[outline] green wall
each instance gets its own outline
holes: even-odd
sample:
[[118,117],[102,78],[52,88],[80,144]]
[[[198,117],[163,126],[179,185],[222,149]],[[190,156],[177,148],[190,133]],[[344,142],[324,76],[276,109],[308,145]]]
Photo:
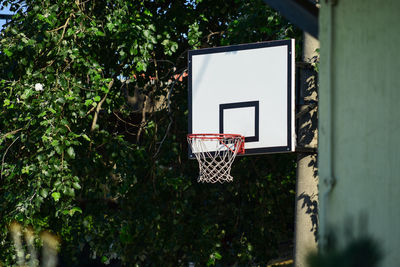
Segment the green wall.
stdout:
[[[360,215],[366,215],[361,221],[367,224],[368,233],[378,241],[384,250],[385,256],[383,266],[400,266],[400,54],[400,0],[377,1],[354,0],[348,1],[340,0],[333,6],[331,20],[329,3],[321,0],[320,27],[321,59],[320,71],[319,138],[320,204],[321,234],[325,235],[327,227],[333,227],[337,230],[338,236],[342,237],[345,226],[353,221],[355,235],[360,229]],[[337,180],[327,198],[323,198],[329,186],[325,182],[332,176]]]

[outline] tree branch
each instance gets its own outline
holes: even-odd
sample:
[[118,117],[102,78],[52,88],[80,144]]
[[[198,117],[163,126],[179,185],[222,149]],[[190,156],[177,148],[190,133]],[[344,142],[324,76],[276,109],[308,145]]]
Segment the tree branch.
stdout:
[[0,139],[5,139],[7,136],[15,134],[22,130],[24,128],[20,128],[16,130],[14,130],[12,131],[4,134]]
[[[90,131],[93,132],[95,129],[98,118],[98,115],[102,105],[107,97],[108,93],[105,94],[105,95],[97,105],[96,108],[92,123]],[[114,80],[113,78],[108,85],[108,90],[110,90],[113,84]]]
[[142,112],[142,118],[139,130],[138,131],[136,140],[138,144],[139,142],[141,133],[142,133],[143,128],[146,124],[146,110],[148,106],[148,96],[146,96],[145,95],[143,103],[144,101]]
[[224,31],[219,31],[221,32],[211,32],[211,33],[207,35],[207,43],[209,43],[212,36],[217,35],[223,35],[224,33]]
[[3,172],[4,163],[5,157],[8,152],[8,151],[13,144],[21,137],[19,136],[9,145],[11,146],[8,146],[2,158],[1,171],[0,176],[0,180],[2,180]]
[[87,112],[85,116],[86,116],[96,109],[95,105],[94,107],[93,105],[92,108]]
[[60,40],[57,42],[60,43],[61,41],[64,37],[66,29],[68,25],[70,19],[72,15],[72,13],[69,18],[68,16],[68,18],[64,26],[63,25],[63,30]]
[[133,124],[124,120],[120,117],[117,115],[115,111],[113,111],[113,113],[116,117],[117,119],[123,122],[128,125],[133,126],[131,127],[135,127],[137,128],[141,126],[139,125]]
[[170,104],[171,103],[170,99],[171,95],[176,83],[180,79],[187,69],[185,68],[173,82],[168,92],[167,99],[167,106],[169,118],[170,121],[167,127],[167,129],[162,140],[161,141],[156,152],[153,157],[154,158],[157,156],[167,136],[168,135],[173,122],[171,109]]

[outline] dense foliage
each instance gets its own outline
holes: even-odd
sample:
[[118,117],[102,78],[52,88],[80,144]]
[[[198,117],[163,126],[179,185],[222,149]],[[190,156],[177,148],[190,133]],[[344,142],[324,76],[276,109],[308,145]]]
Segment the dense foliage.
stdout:
[[152,1],[95,0],[1,0],[1,5],[10,7],[17,14],[0,35],[0,150],[1,166],[0,189],[0,263],[11,267],[13,251],[7,227],[13,220],[32,227],[36,233],[46,229],[58,235],[62,241],[60,256],[64,266],[94,264],[84,258],[88,256],[104,263],[116,260],[141,266],[187,266],[189,261],[202,265],[264,263],[276,255],[279,243],[291,239],[294,207],[294,156],[287,155],[243,157],[236,162],[233,171],[235,182],[223,185],[196,184],[197,164],[187,159],[187,92],[185,72],[187,49],[297,37],[297,31],[261,1],[230,0],[226,1],[205,0],[189,1],[156,0]]

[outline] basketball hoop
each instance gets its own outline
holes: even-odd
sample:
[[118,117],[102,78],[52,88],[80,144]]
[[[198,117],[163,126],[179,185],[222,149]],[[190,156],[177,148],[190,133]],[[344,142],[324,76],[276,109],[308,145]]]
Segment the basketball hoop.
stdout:
[[198,182],[213,183],[219,182],[221,183],[233,181],[233,177],[230,174],[232,164],[237,154],[244,154],[244,149],[245,137],[237,134],[189,134],[187,137],[188,143],[190,144],[192,151],[199,163],[199,170],[200,170]]

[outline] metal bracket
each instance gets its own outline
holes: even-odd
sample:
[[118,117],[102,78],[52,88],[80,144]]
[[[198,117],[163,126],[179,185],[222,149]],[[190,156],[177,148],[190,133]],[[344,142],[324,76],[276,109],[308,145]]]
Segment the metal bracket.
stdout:
[[318,154],[318,151],[316,147],[296,147],[295,150],[296,153],[309,154]]

